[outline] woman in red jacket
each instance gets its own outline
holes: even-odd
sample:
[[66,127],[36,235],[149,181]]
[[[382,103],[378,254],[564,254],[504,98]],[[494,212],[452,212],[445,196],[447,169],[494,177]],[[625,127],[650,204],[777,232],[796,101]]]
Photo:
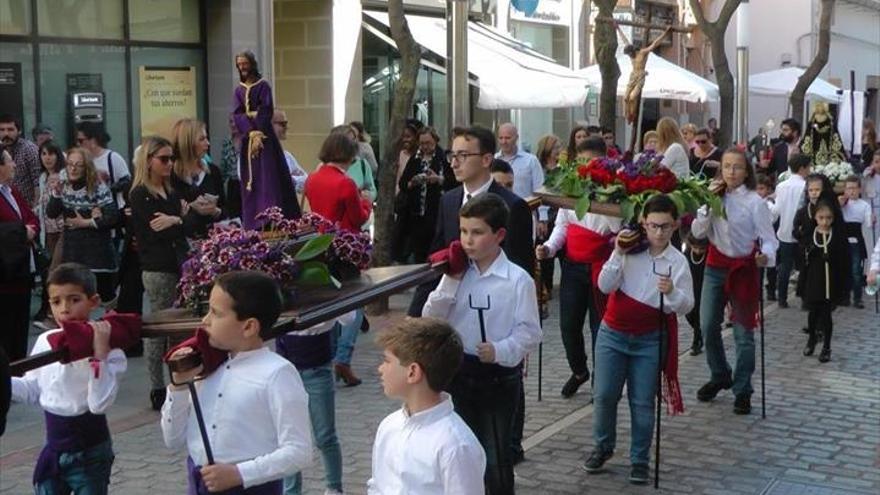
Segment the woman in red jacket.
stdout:
[[27,357],[27,340],[30,321],[30,301],[35,267],[32,252],[33,245],[39,234],[39,220],[19,191],[12,185],[16,166],[10,153],[5,146],[0,146],[0,244],[3,248],[0,252],[0,313],[6,323],[4,332],[0,332],[0,344],[12,362]]
[[[312,211],[331,221],[338,223],[341,229],[359,232],[370,216],[372,205],[368,191],[359,191],[357,185],[347,174],[347,170],[358,154],[358,145],[347,132],[331,132],[322,145],[319,157],[322,163],[316,172],[309,175],[304,187],[304,192]],[[338,325],[334,332],[335,363],[334,370],[338,379],[344,381],[347,386],[357,386],[362,382],[351,370],[350,363],[358,332],[363,320],[363,311],[359,309],[353,322],[344,326]]]

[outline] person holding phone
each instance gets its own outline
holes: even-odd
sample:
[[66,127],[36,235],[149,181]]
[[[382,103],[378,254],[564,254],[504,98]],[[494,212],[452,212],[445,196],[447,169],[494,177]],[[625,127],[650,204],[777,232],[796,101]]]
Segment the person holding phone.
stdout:
[[207,136],[205,123],[189,118],[176,121],[172,131],[172,144],[176,160],[171,178],[171,186],[199,216],[198,225],[191,235],[196,238],[205,238],[212,225],[226,216],[224,211],[225,197],[222,174],[216,165],[206,163],[205,158],[210,148],[210,143]]

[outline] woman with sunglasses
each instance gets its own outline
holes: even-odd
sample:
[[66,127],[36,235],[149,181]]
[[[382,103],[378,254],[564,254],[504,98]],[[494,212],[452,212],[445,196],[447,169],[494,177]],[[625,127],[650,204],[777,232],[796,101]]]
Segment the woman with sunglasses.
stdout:
[[117,254],[112,239],[112,230],[118,223],[120,213],[109,186],[101,180],[90,153],[85,148],[75,147],[67,151],[66,178],[62,173],[62,180],[53,183],[50,189],[51,196],[46,207],[46,216],[51,219],[63,218],[64,228],[62,236],[59,263],[76,262],[86,266],[96,275],[98,292],[103,303],[115,299],[115,276],[118,270]]
[[[186,256],[188,249],[187,235],[199,224],[197,213],[187,207],[186,203],[171,186],[172,171],[175,161],[171,143],[162,137],[153,136],[145,138],[135,154],[135,170],[129,199],[132,211],[132,222],[139,251],[143,285],[153,312],[172,307],[177,292],[176,288],[180,275],[180,267]],[[165,385],[162,358],[169,344],[166,339],[149,339],[144,343],[151,383],[150,399],[153,410],[159,410],[165,399]]]
[[208,165],[205,160],[210,146],[204,123],[193,119],[181,119],[174,124],[172,131],[173,138],[172,147],[176,159],[170,180],[174,189],[198,215],[199,224],[193,234],[194,237],[201,238],[207,237],[208,230],[215,221],[224,218],[225,191],[221,172],[215,164]]

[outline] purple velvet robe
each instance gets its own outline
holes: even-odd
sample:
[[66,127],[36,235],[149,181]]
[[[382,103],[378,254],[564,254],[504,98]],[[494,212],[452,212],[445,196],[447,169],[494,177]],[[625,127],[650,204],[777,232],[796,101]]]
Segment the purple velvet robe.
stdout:
[[[242,224],[245,229],[257,229],[262,226],[254,219],[256,215],[269,207],[276,206],[280,207],[285,217],[296,218],[301,215],[294,187],[284,155],[283,150],[272,127],[272,118],[274,109],[271,86],[262,79],[250,85],[239,83],[234,92],[233,119],[238,132],[242,135],[240,154],[240,169],[242,204]],[[256,157],[248,158],[249,133],[256,130],[264,133],[263,149]]]

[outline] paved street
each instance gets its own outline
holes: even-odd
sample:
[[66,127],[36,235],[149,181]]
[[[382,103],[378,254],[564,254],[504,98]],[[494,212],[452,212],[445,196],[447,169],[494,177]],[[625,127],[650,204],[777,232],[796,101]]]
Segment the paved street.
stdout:
[[[806,339],[801,330],[807,314],[795,308],[780,310],[768,304],[766,349],[767,419],[761,420],[760,371],[755,374],[752,416],[734,416],[732,393],[724,392],[711,404],[697,403],[695,393],[708,377],[704,354],[693,358],[685,352],[692,335],[684,323],[680,335],[680,372],[687,413],[678,417],[662,417],[661,488],[664,493],[749,494],[864,494],[880,492],[880,317],[873,312],[873,300],[868,310],[843,308],[836,311],[832,361],[821,366],[815,358],[800,355]],[[652,489],[628,484],[629,413],[625,400],[620,403],[618,447],[607,474],[588,475],[579,467],[592,447],[591,430],[592,409],[587,388],[566,401],[558,393],[568,374],[558,330],[558,305],[554,299],[546,329],[543,365],[543,401],[537,402],[537,356],[533,354],[527,380],[526,461],[517,467],[517,490],[521,494],[608,493],[649,493]],[[158,415],[147,409],[147,383],[144,359],[131,359],[117,405],[110,415],[116,453],[111,492],[129,495],[183,493],[185,488],[184,455],[164,449],[157,421]],[[346,493],[364,493],[370,470],[372,439],[379,421],[398,405],[381,394],[376,369],[381,357],[372,332],[359,340],[353,366],[365,382],[359,387],[337,389],[337,422],[343,449]],[[36,409],[15,405],[11,411],[7,433],[0,441],[0,495],[30,493],[30,474],[43,437],[41,413]],[[393,314],[372,320],[374,332],[401,315],[409,297],[405,294],[392,298]],[[306,473],[308,493],[322,493],[320,460],[316,457],[316,465]],[[729,349],[732,339],[727,330],[724,335]]]

